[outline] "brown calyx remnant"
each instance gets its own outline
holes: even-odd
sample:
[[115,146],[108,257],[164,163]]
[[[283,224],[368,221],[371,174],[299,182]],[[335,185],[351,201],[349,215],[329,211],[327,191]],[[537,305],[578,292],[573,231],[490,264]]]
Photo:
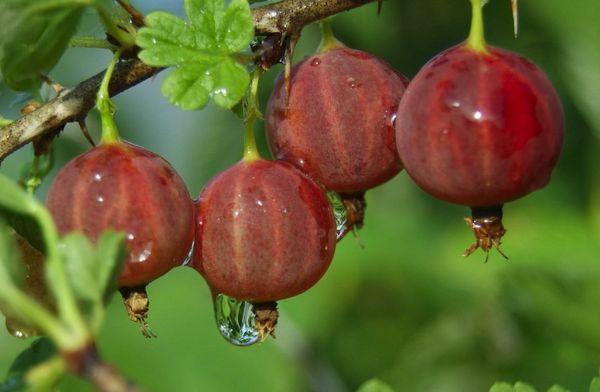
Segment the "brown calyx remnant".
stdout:
[[346,209],[346,226],[344,232],[339,236],[338,241],[342,239],[347,233],[351,231],[355,233],[364,226],[364,218],[366,209],[365,192],[355,192],[357,193],[339,194]]
[[466,258],[479,248],[486,252],[486,257],[485,262],[487,262],[489,257],[489,252],[493,246],[504,258],[509,259],[500,248],[502,238],[506,232],[502,222],[502,205],[498,205],[487,207],[472,207],[472,216],[464,218],[467,224],[473,231],[477,241],[467,248],[463,254]]
[[147,338],[153,338],[157,337],[149,328],[147,317],[149,310],[149,299],[146,290],[146,286],[130,287],[124,287],[119,290],[123,298],[123,300],[129,319],[138,324],[143,336]]
[[255,328],[259,331],[261,341],[265,340],[269,335],[275,338],[275,330],[278,320],[279,315],[276,302],[267,302],[263,303],[253,303],[253,310],[255,317]]

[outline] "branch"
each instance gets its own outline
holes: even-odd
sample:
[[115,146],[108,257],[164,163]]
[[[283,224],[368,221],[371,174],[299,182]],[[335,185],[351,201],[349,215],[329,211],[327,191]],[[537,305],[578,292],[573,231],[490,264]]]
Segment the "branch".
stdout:
[[[22,117],[8,125],[0,129],[0,162],[7,156],[19,148],[43,135],[59,132],[67,123],[83,120],[94,105],[96,94],[101,82],[104,71],[69,89],[65,90],[52,100],[33,112]],[[376,0],[284,0],[277,3],[263,6],[253,9],[256,35],[277,37],[276,41],[283,45],[287,42],[287,37],[297,35],[304,26],[323,18],[375,1]],[[149,67],[136,58],[122,61],[117,64],[109,88],[109,92],[112,96],[130,88],[158,73],[160,69]]]

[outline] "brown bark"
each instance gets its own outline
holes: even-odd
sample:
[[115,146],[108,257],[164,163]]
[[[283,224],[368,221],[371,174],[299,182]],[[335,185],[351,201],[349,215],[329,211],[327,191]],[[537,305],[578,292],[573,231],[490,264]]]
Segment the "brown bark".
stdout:
[[[83,120],[93,105],[104,71],[82,82],[73,88],[64,90],[55,98],[31,113],[0,129],[0,162],[8,155],[24,145],[33,141],[41,136],[62,129],[66,123]],[[375,1],[376,0],[284,0],[276,3],[254,8],[253,12],[256,34],[262,36],[275,37],[276,45],[285,46],[288,42],[288,37],[297,36],[302,27],[320,19]],[[128,89],[156,74],[160,69],[149,67],[136,58],[120,61],[116,67],[109,88],[111,96]]]

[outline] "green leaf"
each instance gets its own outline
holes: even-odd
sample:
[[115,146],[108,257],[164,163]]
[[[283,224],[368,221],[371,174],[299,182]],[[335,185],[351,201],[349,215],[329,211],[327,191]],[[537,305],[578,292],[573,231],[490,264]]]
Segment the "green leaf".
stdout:
[[105,231],[98,241],[96,248],[97,257],[99,262],[97,273],[97,280],[102,293],[103,303],[107,303],[110,297],[115,291],[117,287],[117,279],[121,271],[126,258],[126,253],[125,238],[124,234],[111,231]]
[[84,7],[80,1],[36,0],[3,0],[0,4],[0,22],[4,29],[0,37],[0,69],[7,85],[16,90],[23,91],[29,91],[37,89],[41,82],[40,73],[47,73],[58,61],[67,47],[69,40],[74,33],[81,18]]
[[223,18],[220,28],[219,35],[227,48],[232,52],[238,52],[244,50],[248,44],[254,37],[254,26],[251,17],[249,20],[246,16],[252,13],[246,0],[233,0],[227,9]]
[[28,371],[45,362],[56,355],[56,350],[51,341],[47,338],[40,338],[32,343],[30,347],[24,350],[15,360],[11,366],[7,378],[4,383],[0,384],[0,392],[6,392],[21,391],[26,389],[26,385],[25,378]]
[[515,391],[518,392],[536,392],[536,389],[534,388],[530,385],[523,382],[517,382],[515,385]]
[[590,385],[590,387],[589,392],[600,392],[600,377],[597,377],[593,379]]
[[362,384],[356,392],[394,392],[392,388],[387,384],[380,380],[376,378],[369,380]]
[[64,237],[59,246],[64,259],[65,266],[70,283],[79,299],[86,300],[101,306],[108,295],[108,289],[116,287],[116,280],[124,260],[124,234],[108,231],[102,234],[95,249],[87,238],[79,233],[73,233]]
[[64,236],[59,245],[59,249],[63,258],[67,275],[77,298],[85,300],[94,301],[101,296],[96,277],[97,262],[95,253],[92,245],[86,237],[79,233],[72,233]]
[[507,383],[503,382],[497,382],[490,388],[490,392],[513,392],[515,391],[514,387]]
[[159,67],[177,66],[177,68],[164,80],[161,90],[171,103],[180,107],[184,110],[202,109],[212,97],[217,106],[229,109],[236,105],[242,98],[250,80],[247,69],[238,60],[238,53],[247,48],[254,35],[252,16],[247,0],[232,0],[226,8],[223,0],[186,0],[184,5],[189,22],[165,12],[153,12],[146,17],[147,26],[139,30],[136,39],[136,44],[143,49],[139,54],[139,58],[148,65]]
[[561,386],[557,385],[553,385],[547,392],[570,392],[570,391],[566,389]]
[[224,58],[220,61],[210,63],[196,62],[186,64],[176,69],[164,80],[161,90],[163,94],[169,97],[171,102],[185,110],[199,109],[205,106],[211,96],[217,105],[226,108],[230,108],[236,105],[241,99],[249,82],[249,76],[244,67],[228,58]]
[[11,227],[37,249],[44,252],[45,248],[42,231],[35,217],[35,213],[39,207],[39,204],[34,197],[28,194],[19,186],[15,182],[0,174],[0,188],[3,192],[0,192],[0,217],[4,218]]
[[522,382],[518,382],[513,386],[507,383],[503,382],[498,382],[491,387],[490,392],[536,392],[536,389],[528,384]]
[[24,274],[23,264],[21,262],[21,256],[11,236],[11,232],[4,222],[0,218],[0,299],[8,294],[7,290],[14,290],[20,283],[23,280]]

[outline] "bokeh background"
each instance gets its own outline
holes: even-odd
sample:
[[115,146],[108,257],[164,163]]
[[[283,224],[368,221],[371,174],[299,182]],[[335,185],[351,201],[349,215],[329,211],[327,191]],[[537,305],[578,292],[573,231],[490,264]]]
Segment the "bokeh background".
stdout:
[[[200,276],[191,269],[178,268],[148,287],[152,302],[150,322],[159,339],[146,340],[127,319],[118,297],[114,297],[99,343],[103,356],[151,391],[353,391],[366,380],[377,376],[399,391],[486,391],[496,380],[526,380],[541,390],[558,383],[574,391],[585,391],[600,365],[600,122],[600,1],[521,1],[521,33],[515,41],[508,0],[492,0],[486,9],[488,42],[525,54],[546,70],[562,96],[567,122],[564,151],[548,187],[505,207],[505,251],[510,257],[509,263],[493,252],[487,265],[481,252],[465,259],[460,256],[473,237],[461,219],[469,211],[436,200],[419,190],[404,174],[367,194],[368,208],[365,227],[360,232],[360,243],[351,234],[339,244],[332,266],[324,278],[309,292],[279,304],[282,313],[277,338],[251,348],[235,348],[220,337],[214,322],[209,291]],[[123,137],[163,155],[182,174],[194,198],[210,178],[241,158],[242,123],[232,113],[212,107],[196,112],[181,112],[159,94],[163,74],[117,97],[117,118]],[[377,54],[411,78],[430,57],[467,37],[470,14],[468,0],[387,0],[379,17],[375,3],[337,16],[333,24],[338,37],[348,45]],[[111,56],[104,50],[70,49],[51,75],[68,87],[103,69]],[[51,178],[64,163],[89,147],[76,127],[68,126],[56,143],[57,162]],[[16,340],[0,330],[0,374],[6,372],[15,356],[32,342]],[[4,161],[0,171],[16,179],[32,152],[28,146]],[[137,0],[132,2],[145,12],[162,9],[182,15],[180,0]],[[311,53],[319,43],[318,27],[308,26],[295,55],[296,61]],[[0,96],[0,108],[6,117],[16,117],[23,98],[4,89]],[[90,386],[71,377],[60,386],[62,391],[86,391]],[[261,84],[263,104],[281,67],[274,68]],[[92,13],[81,27],[84,33],[100,35],[102,31]],[[87,120],[95,137],[99,137],[97,117],[93,112]],[[44,200],[50,177],[37,193]],[[259,137],[263,151],[268,154],[261,129]]]

